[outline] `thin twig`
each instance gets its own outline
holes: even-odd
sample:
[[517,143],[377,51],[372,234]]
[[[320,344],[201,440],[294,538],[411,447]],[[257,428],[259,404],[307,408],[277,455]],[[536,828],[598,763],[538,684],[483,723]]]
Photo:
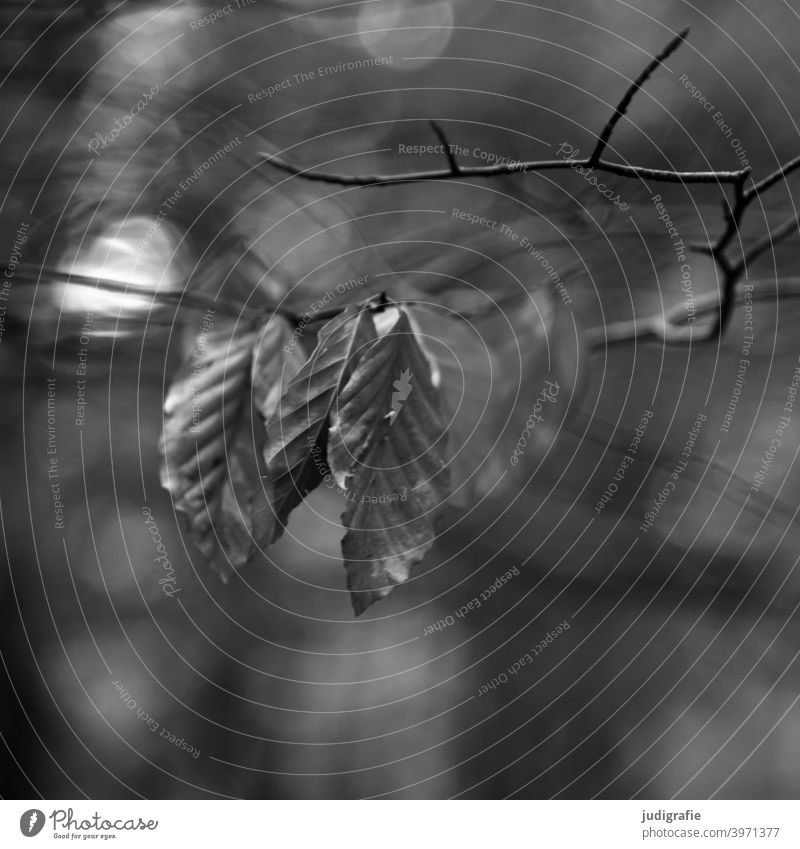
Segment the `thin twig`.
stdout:
[[[751,172],[749,167],[737,170],[683,171],[650,168],[606,161],[602,157],[616,128],[637,94],[663,62],[679,48],[689,34],[686,28],[669,42],[632,82],[604,127],[590,156],[584,158],[532,160],[473,166],[460,165],[445,133],[435,121],[429,123],[443,147],[448,168],[399,174],[347,175],[305,169],[270,154],[258,154],[270,164],[289,174],[307,180],[346,186],[386,186],[401,183],[468,178],[489,178],[533,171],[564,170],[582,167],[623,177],[669,183],[733,185],[733,197],[723,201],[724,228],[715,242],[691,247],[713,258],[721,273],[719,298],[712,296],[703,301],[701,315],[716,314],[714,320],[704,327],[688,325],[680,307],[662,315],[626,322],[619,322],[590,332],[590,344],[598,346],[641,339],[654,339],[667,343],[678,343],[710,341],[719,337],[728,325],[736,299],[736,287],[748,264],[778,242],[797,230],[800,225],[798,218],[793,218],[780,225],[751,247],[736,261],[727,256],[726,250],[737,235],[744,213],[753,200],[800,168],[800,156],[794,158],[760,181],[744,189]],[[296,326],[328,320],[342,311],[338,308],[300,317],[278,308],[265,310],[226,302],[217,297],[212,304],[222,313],[238,317],[245,311],[263,314],[279,313]],[[173,291],[153,294],[154,304],[164,303],[206,310],[210,302],[189,292]],[[66,274],[43,268],[45,274],[81,285],[128,293],[132,288],[124,283]]]
[[733,185],[733,197],[723,201],[723,213],[726,226],[715,243],[693,247],[711,256],[719,267],[721,274],[720,297],[711,307],[717,315],[706,328],[676,326],[672,316],[655,316],[639,321],[617,324],[597,344],[638,339],[655,339],[663,342],[684,344],[689,341],[712,341],[722,334],[730,320],[737,285],[746,264],[774,243],[776,235],[783,239],[797,223],[787,222],[755,246],[736,263],[725,255],[725,251],[738,233],[744,212],[755,197],[786,177],[800,165],[800,157],[790,161],[760,182],[745,190],[745,184],[752,172],[749,167],[732,171],[683,171],[649,168],[612,162],[602,159],[612,135],[638,93],[653,74],[684,42],[689,32],[688,27],[674,37],[647,65],[628,87],[611,116],[600,132],[594,149],[587,158],[534,160],[467,167],[458,163],[444,131],[433,121],[431,126],[443,146],[448,165],[447,169],[411,172],[402,174],[345,175],[301,168],[276,156],[260,154],[273,166],[289,174],[308,180],[346,186],[384,186],[410,182],[465,178],[487,178],[530,171],[564,170],[581,167],[624,177],[669,183]]
[[733,269],[738,273],[743,272],[747,265],[751,263],[765,252],[778,244],[789,236],[797,232],[800,227],[800,214],[792,217],[776,227],[749,248],[738,264]]
[[750,168],[730,171],[679,171],[635,166],[609,162],[604,160],[592,164],[589,157],[573,159],[553,159],[522,161],[481,166],[459,165],[455,175],[451,168],[393,174],[349,175],[320,171],[312,171],[295,165],[277,156],[265,153],[258,153],[267,163],[286,173],[306,180],[344,186],[362,187],[395,185],[399,183],[433,181],[451,178],[492,178],[505,175],[552,170],[567,170],[579,167],[593,167],[595,171],[610,173],[622,177],[649,180],[657,182],[696,184],[736,184],[750,175]]
[[630,86],[611,117],[600,134],[594,150],[589,158],[590,167],[596,166],[600,163],[602,155],[607,146],[613,132],[619,122],[626,113],[633,99],[645,83],[670,55],[675,52],[685,40],[689,33],[688,27],[680,33],[651,61]]
[[597,328],[593,328],[585,332],[585,340],[591,350],[603,349],[618,344],[629,344],[634,341],[656,341],[666,344],[678,344],[683,345],[692,340],[704,341],[704,334],[693,327],[676,326],[668,321],[665,315],[655,315],[637,319],[616,322]]
[[451,149],[449,142],[444,132],[439,125],[435,121],[431,121],[430,124],[434,132],[442,145],[450,166],[450,171],[452,176],[459,176],[460,172],[460,167],[455,155]]
[[[584,337],[591,350],[603,349],[609,346],[634,341],[654,340],[667,344],[701,343],[712,339],[707,325],[704,331],[701,325],[688,324],[688,314],[683,304],[679,303],[660,314],[639,319],[619,321],[586,330]],[[720,298],[715,292],[695,298],[693,309],[696,317],[709,317],[720,310]],[[779,296],[782,300],[800,299],[800,277],[781,278]],[[776,292],[767,288],[766,284],[775,283],[774,279],[752,281],[753,290],[748,293],[751,301],[770,300],[776,297]],[[734,295],[733,301],[737,306],[746,302],[745,293],[740,291]]]
[[783,165],[774,172],[749,188],[744,194],[744,199],[748,202],[761,193],[787,177],[794,171],[800,167],[800,156],[797,156]]
[[[151,307],[182,307],[204,311],[213,308],[215,313],[246,320],[262,317],[266,319],[273,314],[281,315],[294,327],[322,323],[336,317],[343,311],[341,307],[334,307],[300,316],[278,307],[257,307],[218,297],[213,300],[185,290],[137,290],[137,284],[67,272],[42,265],[41,275],[32,269],[18,266],[14,274],[15,283],[32,285],[44,280],[50,285],[58,282],[108,292],[137,297],[151,296]],[[391,305],[385,292],[380,292],[363,302],[363,308],[375,313],[380,313]]]
[[745,210],[750,202],[747,196],[744,186],[747,174],[742,180],[734,184],[732,204],[728,203],[727,198],[723,198],[723,217],[726,222],[726,228],[715,243],[711,247],[710,253],[712,257],[721,257],[724,250],[739,231],[739,227]]
[[293,314],[278,308],[265,308],[238,304],[234,301],[220,297],[213,298],[191,292],[185,289],[153,290],[139,289],[138,284],[64,271],[43,265],[40,270],[21,266],[14,269],[14,283],[32,285],[45,281],[49,285],[59,283],[83,287],[96,290],[136,297],[152,296],[153,307],[166,306],[178,306],[206,312],[210,307],[220,314],[236,318],[251,315],[278,313],[295,325],[300,319]]
[[448,168],[393,174],[349,175],[320,171],[312,171],[295,165],[278,156],[265,153],[259,154],[268,164],[291,175],[307,180],[345,186],[385,186],[408,182],[431,181],[453,178],[487,178],[534,171],[563,170],[585,167],[623,177],[661,182],[696,184],[741,184],[751,172],[749,168],[736,170],[682,171],[635,166],[603,160],[602,155],[616,126],[626,112],[635,95],[658,67],[684,42],[689,30],[686,29],[673,39],[648,65],[629,87],[599,136],[597,144],[590,157],[575,159],[548,159],[498,163],[492,165],[466,166],[458,163],[443,131],[434,121],[431,126],[443,145],[448,164]]
[[721,273],[719,308],[716,321],[709,327],[707,339],[712,340],[724,333],[732,314],[736,287],[749,264],[779,242],[798,230],[800,226],[800,216],[793,217],[767,233],[764,237],[744,251],[737,261],[726,254],[726,250],[740,232],[740,227],[744,214],[755,199],[781,181],[785,181],[790,174],[800,168],[800,155],[789,161],[765,178],[745,189],[746,176],[734,185],[734,192],[731,204],[726,198],[723,202],[723,214],[726,226],[715,241],[709,244],[691,246],[693,250],[712,256]]

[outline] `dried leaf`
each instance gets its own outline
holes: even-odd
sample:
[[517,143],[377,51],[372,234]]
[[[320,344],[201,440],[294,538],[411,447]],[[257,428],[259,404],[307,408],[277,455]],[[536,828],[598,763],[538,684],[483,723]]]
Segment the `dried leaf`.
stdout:
[[332,472],[353,505],[342,516],[347,531],[342,544],[353,606],[357,614],[363,613],[372,603],[386,596],[394,586],[408,580],[412,567],[424,557],[435,539],[434,518],[449,492],[448,471],[445,466],[445,428],[441,419],[439,394],[432,382],[430,364],[421,348],[405,311],[401,310],[393,328],[370,345],[339,394],[330,429],[328,455]]
[[176,509],[186,515],[193,542],[223,576],[246,562],[249,550],[249,494],[258,481],[256,447],[242,427],[249,396],[248,387],[256,330],[227,323],[202,332],[197,338],[194,350],[180,368],[170,389],[164,406],[165,418],[161,445],[161,483],[172,495]]
[[273,314],[263,329],[254,347],[251,379],[253,391],[253,403],[265,422],[269,421],[277,408],[291,381],[299,371],[305,361],[305,356],[301,343],[288,321],[278,314]]
[[319,331],[317,348],[291,381],[279,408],[268,425],[265,452],[267,473],[254,503],[253,518],[255,543],[262,549],[274,543],[280,536],[291,512],[311,490],[319,484],[324,475],[328,422],[338,392],[362,357],[366,346],[377,337],[369,309],[353,305],[329,322]]

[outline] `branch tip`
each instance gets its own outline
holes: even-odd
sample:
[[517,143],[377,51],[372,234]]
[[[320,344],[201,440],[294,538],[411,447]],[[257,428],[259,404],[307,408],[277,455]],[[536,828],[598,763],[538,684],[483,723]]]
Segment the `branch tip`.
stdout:
[[430,120],[430,125],[443,147],[452,176],[458,176],[461,170],[454,153],[452,151],[448,140],[444,132],[437,122]]
[[630,327],[625,322],[615,326],[612,341],[629,341],[648,338],[668,343],[711,341],[722,336],[729,321],[736,298],[736,286],[750,263],[784,239],[800,230],[800,216],[784,221],[747,249],[735,260],[728,255],[726,250],[737,235],[745,212],[755,198],[800,169],[800,156],[795,157],[761,180],[745,187],[752,171],[749,166],[738,170],[688,171],[650,168],[609,161],[603,157],[612,135],[636,95],[655,72],[687,39],[691,29],[686,27],[673,37],[630,84],[599,135],[591,155],[582,159],[556,159],[476,166],[459,165],[444,131],[436,121],[430,120],[430,126],[443,146],[448,165],[447,169],[414,172],[395,175],[374,175],[355,177],[298,168],[274,156],[260,154],[268,163],[290,174],[306,179],[347,186],[383,186],[406,182],[449,179],[453,177],[488,178],[502,175],[572,168],[582,166],[627,178],[671,183],[733,185],[732,197],[724,196],[722,206],[724,227],[715,242],[690,244],[690,250],[712,257],[720,272],[720,295],[715,307],[716,315],[705,333],[687,335],[687,328],[675,326],[675,316],[665,323],[653,317]]
[[663,63],[682,44],[689,33],[689,29],[685,28],[667,44],[665,48],[651,60],[641,73],[634,79],[609,120],[599,135],[597,143],[589,159],[590,166],[597,166],[614,130],[621,119],[626,113],[634,97],[651,76]]

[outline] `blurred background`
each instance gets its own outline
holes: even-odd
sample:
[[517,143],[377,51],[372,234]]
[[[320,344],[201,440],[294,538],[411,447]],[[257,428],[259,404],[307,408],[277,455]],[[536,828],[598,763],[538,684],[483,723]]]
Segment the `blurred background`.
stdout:
[[[715,265],[691,253],[687,279],[652,196],[659,193],[684,244],[712,239],[722,229],[720,186],[661,186],[597,174],[629,207],[624,211],[571,171],[360,189],[302,181],[265,164],[258,153],[278,154],[299,166],[349,174],[398,173],[445,166],[442,155],[407,150],[438,143],[429,122],[437,120],[465,163],[556,157],[564,143],[585,156],[631,80],[680,29],[692,27],[687,43],[649,81],[613,134],[608,158],[663,169],[751,168],[761,177],[799,153],[796,50],[800,20],[788,2],[552,2],[239,0],[222,7],[196,2],[6,2],[0,10],[3,176],[0,215],[0,380],[2,384],[2,758],[0,792],[5,797],[97,798],[796,797],[800,780],[798,511],[800,410],[788,402],[797,386],[797,240],[787,240],[745,270],[755,299],[737,308],[724,339],[676,347],[641,342],[605,347],[601,330],[611,323],[660,314],[676,304],[719,289]],[[352,614],[341,563],[343,497],[321,487],[299,509],[270,555],[222,581],[194,546],[158,477],[164,394],[202,326],[202,313],[182,293],[259,310],[281,305],[301,315],[319,295],[358,275],[369,279],[339,303],[380,292],[417,301],[431,349],[443,364],[457,495],[441,538],[412,579],[357,620]],[[749,211],[732,252],[795,212],[793,181],[778,185]],[[557,402],[527,439],[519,465],[509,459],[547,379],[560,383]],[[640,528],[689,444],[688,462],[650,529]],[[174,568],[175,595],[166,595],[146,506]],[[65,280],[68,272],[119,282],[119,293]],[[461,211],[504,224],[518,239],[458,216]],[[644,418],[648,423],[631,463],[619,470]],[[545,646],[513,676],[506,670],[541,643]],[[752,335],[748,368],[741,370],[741,349]],[[752,486],[769,450],[763,486]],[[456,616],[476,596],[481,607]]]

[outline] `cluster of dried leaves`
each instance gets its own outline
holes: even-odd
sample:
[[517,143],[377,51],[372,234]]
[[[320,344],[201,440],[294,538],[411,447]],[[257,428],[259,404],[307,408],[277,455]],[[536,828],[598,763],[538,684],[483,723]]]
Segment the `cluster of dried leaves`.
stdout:
[[347,308],[319,329],[315,350],[306,359],[294,328],[279,313],[271,314],[264,326],[228,324],[203,333],[171,385],[165,405],[162,481],[173,497],[175,508],[187,516],[192,541],[223,575],[257,557],[281,537],[291,513],[329,474],[347,498],[342,549],[353,606],[358,615],[409,577],[412,566],[423,558],[434,542],[434,520],[450,489],[444,451],[445,438],[436,373],[417,337],[408,309],[375,297]]

